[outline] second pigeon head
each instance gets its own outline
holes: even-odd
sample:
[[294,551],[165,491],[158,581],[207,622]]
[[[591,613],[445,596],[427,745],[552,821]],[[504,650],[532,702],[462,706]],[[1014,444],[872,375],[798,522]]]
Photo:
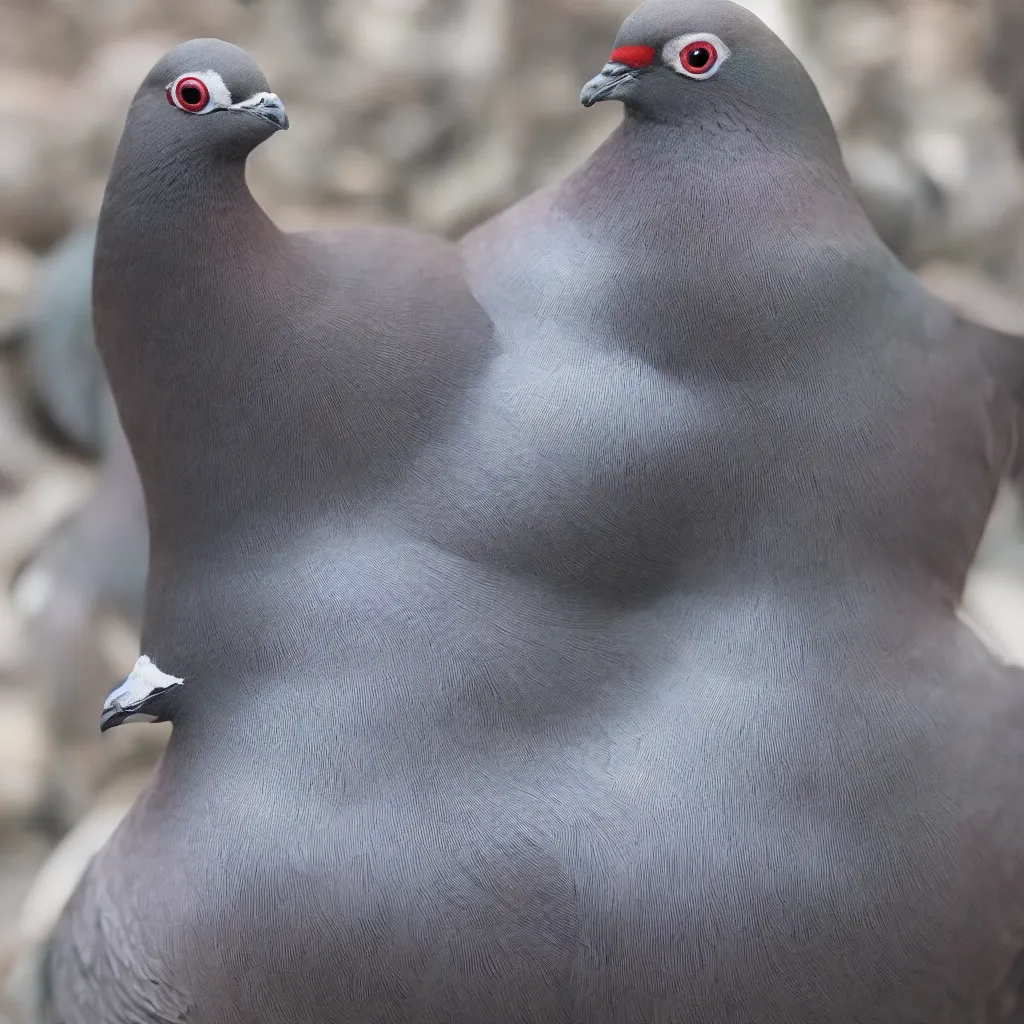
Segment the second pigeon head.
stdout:
[[270,89],[265,76],[252,58],[243,49],[218,39],[196,39],[179,45],[170,51],[153,67],[135,98],[135,106],[144,106],[146,119],[151,128],[170,140],[182,140],[193,149],[207,147],[219,153],[232,152],[243,157],[272,134],[288,127],[288,118],[283,103]]
[[827,119],[815,86],[792,51],[751,12],[730,0],[648,0],[624,22],[605,68],[584,87],[580,101],[588,107],[605,100],[620,100],[631,113],[655,122],[682,127],[713,117],[720,128],[729,123],[739,127],[754,117],[821,126],[825,131]]

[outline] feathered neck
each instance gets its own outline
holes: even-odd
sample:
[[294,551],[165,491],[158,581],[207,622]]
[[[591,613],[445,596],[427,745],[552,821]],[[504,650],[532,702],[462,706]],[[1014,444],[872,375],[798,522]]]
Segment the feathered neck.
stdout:
[[667,125],[628,111],[622,123],[584,165],[557,188],[557,205],[574,219],[604,224],[612,232],[644,232],[650,242],[659,237],[681,245],[724,245],[732,238],[742,245],[759,227],[773,221],[772,232],[824,230],[841,224],[844,231],[869,229],[832,136],[817,137],[814,144],[782,135],[763,141],[744,124],[723,119],[702,120],[682,126]]

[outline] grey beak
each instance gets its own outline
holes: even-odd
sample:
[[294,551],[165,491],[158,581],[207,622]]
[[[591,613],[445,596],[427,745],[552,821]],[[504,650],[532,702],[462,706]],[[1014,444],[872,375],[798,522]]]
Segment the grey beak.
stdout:
[[588,108],[602,101],[615,98],[619,88],[629,82],[635,81],[638,70],[625,64],[611,62],[606,64],[600,74],[587,83],[581,94],[581,103]]
[[252,112],[276,125],[279,130],[287,130],[289,126],[289,119],[285,108],[281,100],[276,95],[272,94],[260,100],[262,101],[251,109]]
[[174,677],[160,671],[148,657],[141,656],[128,677],[109,694],[103,706],[100,719],[100,731],[104,732],[126,722],[157,722],[166,721],[171,710],[174,690],[185,682],[182,678]]
[[100,720],[100,731],[103,732],[127,722],[156,722],[161,720],[158,707],[158,694],[151,695],[144,700],[134,701],[127,699],[124,684],[109,695],[102,709]]
[[129,707],[122,707],[115,705],[105,705],[101,714],[100,723],[100,729],[101,733],[127,722],[147,722],[152,723],[160,720],[155,716],[138,710],[133,710]]
[[289,126],[289,119],[285,108],[279,97],[272,93],[261,93],[251,98],[232,105],[229,109],[251,113],[273,124],[277,130],[287,130]]

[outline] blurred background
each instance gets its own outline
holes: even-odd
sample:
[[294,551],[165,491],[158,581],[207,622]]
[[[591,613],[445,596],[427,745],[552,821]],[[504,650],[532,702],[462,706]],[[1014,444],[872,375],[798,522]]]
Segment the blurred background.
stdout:
[[[5,105],[0,137],[0,989],[17,984],[27,954],[49,926],[92,851],[105,839],[146,778],[168,734],[164,726],[118,729],[100,739],[97,720],[102,699],[135,663],[145,574],[146,534],[137,483],[92,344],[89,305],[93,221],[130,97],[161,52],[189,37],[215,34],[250,49],[287,105],[293,128],[256,152],[249,177],[255,194],[281,226],[298,229],[363,221],[409,223],[454,235],[577,166],[622,116],[615,104],[584,111],[577,101],[582,84],[601,68],[632,0],[175,0],[3,0],[0,10],[0,90]],[[1024,2],[1020,0],[746,0],[805,60],[837,124],[853,178],[882,236],[934,289],[977,319],[1024,334]],[[1001,657],[1024,664],[1024,522],[1017,484],[1004,488],[969,586],[963,614]],[[16,1009],[0,995],[0,1024],[17,1022]]]

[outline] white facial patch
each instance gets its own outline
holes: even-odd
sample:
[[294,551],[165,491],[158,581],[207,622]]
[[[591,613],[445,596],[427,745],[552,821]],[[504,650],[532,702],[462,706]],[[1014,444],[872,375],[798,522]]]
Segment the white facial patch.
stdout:
[[231,106],[231,93],[220,75],[212,69],[192,77],[199,77],[207,86],[211,99],[218,107],[227,108]]
[[[130,712],[134,708],[140,708],[156,694],[175,686],[183,685],[185,679],[172,676],[160,670],[148,656],[141,656],[124,682],[109,694],[104,705],[104,712],[115,711]],[[131,715],[134,720],[154,721],[154,716],[140,712]]]
[[243,110],[257,106],[267,101],[276,102],[280,102],[276,94],[268,92],[260,92],[251,96],[246,99],[230,105],[230,109],[237,110]]

